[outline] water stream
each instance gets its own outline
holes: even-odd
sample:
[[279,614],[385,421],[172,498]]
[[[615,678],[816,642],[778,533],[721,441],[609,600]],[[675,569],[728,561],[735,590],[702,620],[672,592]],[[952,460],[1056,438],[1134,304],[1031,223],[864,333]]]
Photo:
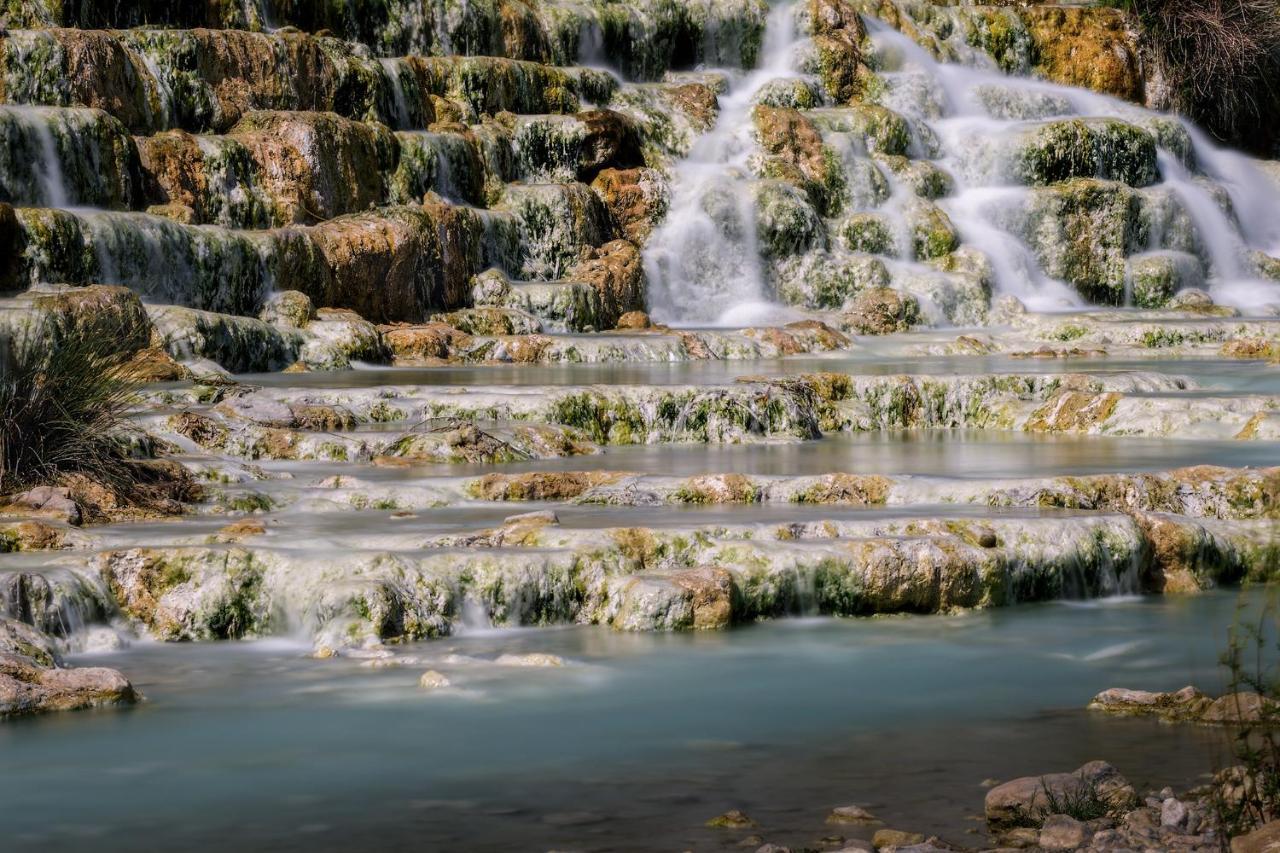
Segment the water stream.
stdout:
[[679,323],[741,326],[778,313],[778,306],[768,304],[768,289],[756,239],[755,203],[750,184],[743,180],[754,145],[751,134],[751,112],[757,92],[773,80],[797,75],[793,68],[797,37],[793,5],[786,3],[774,7],[769,13],[760,68],[733,82],[728,94],[720,98],[720,113],[714,129],[699,138],[689,156],[677,165],[672,178],[673,196],[665,222],[651,238],[644,255],[653,317]]
[[[130,712],[90,713],[7,724],[0,729],[0,755],[15,772],[0,774],[0,793],[7,805],[6,845],[15,850],[132,849],[137,839],[190,851],[244,846],[335,851],[378,838],[382,848],[459,845],[476,851],[570,847],[613,850],[688,849],[726,841],[702,822],[730,807],[747,810],[772,842],[800,846],[827,835],[869,836],[871,829],[823,826],[829,808],[860,802],[887,821],[970,844],[985,780],[1070,767],[1104,755],[1141,787],[1192,783],[1219,764],[1222,740],[1215,730],[1095,717],[1080,708],[1097,691],[1116,684],[1161,689],[1192,682],[1214,689],[1218,646],[1237,613],[1234,593],[1192,598],[1118,599],[1085,605],[1054,604],[949,617],[781,621],[724,634],[630,635],[590,628],[483,631],[407,650],[421,661],[417,667],[371,669],[357,660],[314,661],[282,641],[216,645],[139,646],[124,654],[84,657],[81,662],[125,665],[151,701]],[[568,661],[561,669],[520,669],[494,664],[500,654],[555,653]],[[415,686],[421,669],[445,671],[457,687],[428,695]]]

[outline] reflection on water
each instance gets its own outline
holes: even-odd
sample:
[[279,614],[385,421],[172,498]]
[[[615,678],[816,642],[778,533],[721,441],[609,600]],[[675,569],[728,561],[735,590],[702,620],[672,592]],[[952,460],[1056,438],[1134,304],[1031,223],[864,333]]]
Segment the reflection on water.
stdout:
[[397,367],[368,366],[356,370],[294,374],[256,374],[239,377],[245,382],[270,387],[309,388],[358,388],[388,385],[461,386],[528,386],[588,384],[700,384],[733,381],[740,377],[786,375],[818,371],[844,372],[856,375],[977,375],[995,373],[1037,374],[1052,373],[1116,374],[1131,371],[1149,371],[1188,377],[1203,385],[1227,391],[1280,394],[1280,372],[1261,361],[1229,361],[1205,359],[1016,359],[1005,356],[888,356],[865,350],[812,356],[754,360],[711,360],[671,363],[624,363],[537,365],[524,364],[429,367]]
[[[723,837],[701,823],[728,808],[742,808],[758,820],[767,840],[800,847],[832,832],[822,821],[831,806],[861,802],[893,824],[939,833],[963,843],[981,808],[983,779],[1070,769],[1092,758],[1108,758],[1140,785],[1186,785],[1213,768],[1222,735],[1210,729],[1095,717],[1079,708],[1108,685],[1168,689],[1192,682],[1212,691],[1221,688],[1215,662],[1238,600],[1226,592],[1187,598],[1121,599],[1082,605],[1053,604],[954,616],[786,620],[713,635],[627,635],[590,627],[479,632],[400,649],[417,660],[412,666],[371,669],[352,659],[314,661],[301,649],[277,642],[212,645],[145,645],[93,660],[125,669],[151,700],[137,710],[54,716],[0,726],[0,800],[6,803],[7,838],[19,849],[129,849],[142,832],[159,847],[315,849],[678,849],[716,847]],[[562,668],[517,668],[495,664],[497,655],[537,651],[563,656]],[[422,670],[445,672],[456,687],[430,694],[415,686]]]
[[[606,470],[682,476],[731,472],[762,475],[820,475],[834,472],[962,478],[1055,476],[1168,469],[1201,464],[1231,466],[1274,465],[1280,457],[1280,443],[1263,441],[1223,441],[1051,434],[965,429],[922,429],[829,435],[819,440],[736,445],[722,444],[673,444],[604,447],[599,454],[502,464],[503,473],[536,470]],[[426,475],[459,476],[494,472],[493,465],[426,464],[403,467],[362,467],[357,476],[370,481],[409,481]],[[349,463],[262,462],[264,468],[319,478],[331,474],[352,474]]]

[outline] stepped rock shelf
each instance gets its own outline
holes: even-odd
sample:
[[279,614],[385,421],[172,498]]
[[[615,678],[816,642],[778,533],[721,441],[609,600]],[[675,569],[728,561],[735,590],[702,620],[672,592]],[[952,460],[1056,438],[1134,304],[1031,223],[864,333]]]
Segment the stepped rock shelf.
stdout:
[[[0,717],[132,703],[151,690],[127,679],[135,655],[154,674],[152,641],[288,640],[328,667],[406,668],[405,690],[430,701],[501,691],[477,657],[434,654],[438,644],[474,636],[521,638],[495,659],[514,685],[528,669],[563,665],[528,633],[487,629],[595,625],[615,641],[644,632],[673,634],[817,615],[936,614],[929,619],[1027,603],[1161,594],[1212,599],[1216,587],[1273,582],[1280,562],[1280,165],[1219,147],[1193,124],[1166,111],[1166,86],[1118,9],[1067,4],[945,4],[919,0],[8,0],[0,4],[0,335],[56,350],[77,340],[108,340],[141,383],[129,409],[131,454],[180,483],[171,500],[144,508],[81,476],[0,498]],[[26,823],[21,845],[60,841]]]

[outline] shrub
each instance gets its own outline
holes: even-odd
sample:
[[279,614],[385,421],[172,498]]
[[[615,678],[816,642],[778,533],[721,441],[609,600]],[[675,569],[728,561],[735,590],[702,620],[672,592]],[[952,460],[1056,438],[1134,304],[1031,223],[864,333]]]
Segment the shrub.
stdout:
[[1109,4],[1126,10],[1135,20],[1142,35],[1144,50],[1170,86],[1168,107],[1201,123],[1217,138],[1263,152],[1274,151],[1277,145],[1276,126],[1280,119],[1280,16],[1280,0],[1109,0]]
[[86,482],[109,490],[112,500],[135,506],[156,507],[189,491],[189,477],[176,466],[130,458],[129,442],[133,432],[126,418],[139,382],[130,376],[129,356],[119,351],[117,338],[109,334],[60,336],[55,344],[29,333],[11,338],[0,337],[0,494],[37,486]]
[[[1237,765],[1218,774],[1211,802],[1219,823],[1228,837],[1248,832],[1266,823],[1280,818],[1280,715],[1275,704],[1263,702],[1257,719],[1246,718],[1246,722],[1230,730],[1230,748]],[[1280,664],[1274,656],[1280,647],[1277,632],[1280,627],[1280,611],[1273,591],[1254,620],[1239,619],[1230,633],[1228,648],[1222,659],[1230,674],[1230,694],[1255,693],[1267,699],[1280,700]]]

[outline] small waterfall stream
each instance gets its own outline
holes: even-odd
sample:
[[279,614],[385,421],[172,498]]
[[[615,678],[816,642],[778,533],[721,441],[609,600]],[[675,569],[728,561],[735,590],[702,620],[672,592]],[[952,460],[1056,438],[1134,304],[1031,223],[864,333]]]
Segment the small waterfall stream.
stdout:
[[654,316],[666,322],[731,325],[742,325],[762,313],[778,310],[767,302],[768,289],[757,246],[753,196],[749,182],[742,180],[747,170],[747,159],[752,150],[751,111],[756,94],[767,84],[779,78],[798,76],[792,65],[797,36],[792,5],[786,3],[771,10],[767,23],[761,68],[744,76],[721,101],[721,111],[714,129],[699,139],[688,157],[673,170],[671,209],[663,225],[652,237],[644,256],[650,288],[650,301]]

